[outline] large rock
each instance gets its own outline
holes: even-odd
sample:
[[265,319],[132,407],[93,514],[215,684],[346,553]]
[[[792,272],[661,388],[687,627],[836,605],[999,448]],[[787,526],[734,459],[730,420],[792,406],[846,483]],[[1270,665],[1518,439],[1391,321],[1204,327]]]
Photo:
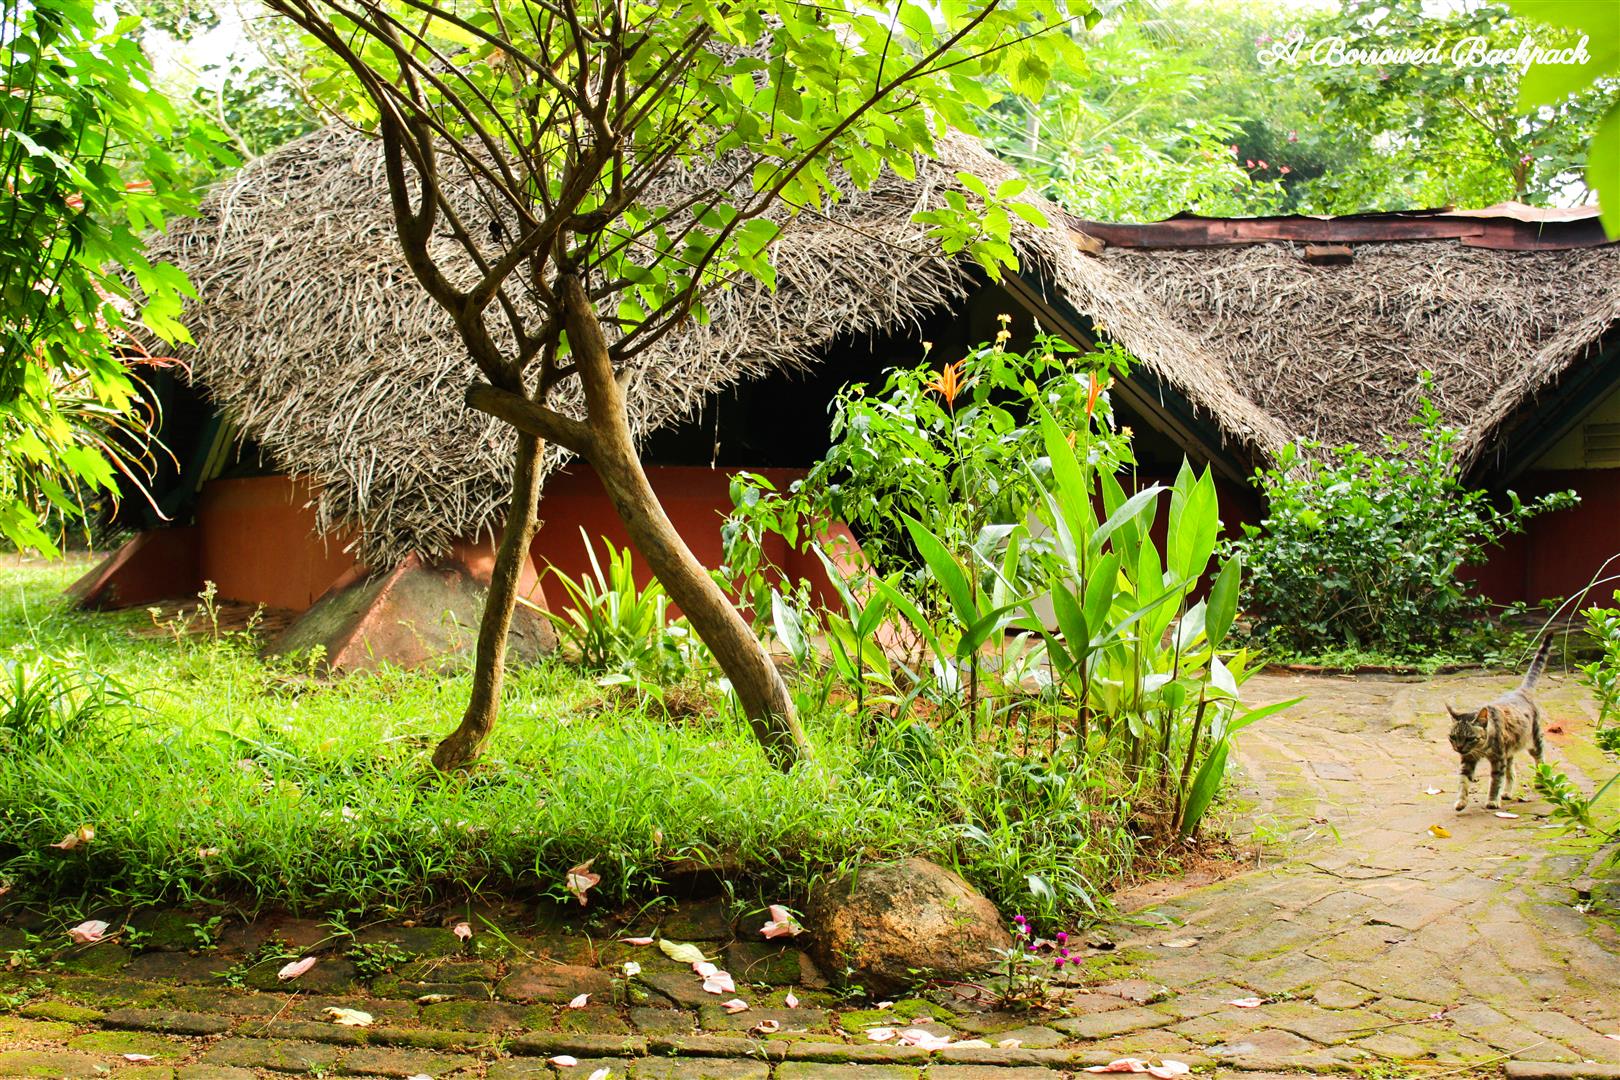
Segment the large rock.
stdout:
[[900,862],[863,866],[857,874],[815,888],[805,911],[811,953],[823,969],[845,983],[859,984],[869,995],[888,995],[930,977],[957,979],[979,976],[998,962],[995,950],[1012,948],[1012,939],[994,905],[958,875],[927,860],[913,857]]

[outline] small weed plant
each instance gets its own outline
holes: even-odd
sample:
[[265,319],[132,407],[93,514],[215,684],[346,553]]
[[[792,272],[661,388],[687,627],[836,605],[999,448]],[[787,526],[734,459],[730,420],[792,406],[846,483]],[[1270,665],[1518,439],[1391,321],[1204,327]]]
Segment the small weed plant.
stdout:
[[1258,640],[1290,654],[1310,656],[1323,649],[1349,647],[1396,658],[1419,658],[1454,645],[1481,617],[1485,602],[1460,575],[1463,568],[1483,562],[1492,546],[1539,514],[1575,504],[1573,492],[1552,493],[1526,503],[1509,491],[1505,508],[1498,507],[1487,493],[1463,484],[1456,451],[1457,431],[1447,426],[1426,392],[1416,418],[1416,435],[1408,442],[1387,435],[1382,453],[1344,446],[1324,453],[1318,444],[1302,444],[1286,452],[1276,466],[1256,474],[1267,501],[1265,518],[1228,547],[1246,566],[1245,598]]

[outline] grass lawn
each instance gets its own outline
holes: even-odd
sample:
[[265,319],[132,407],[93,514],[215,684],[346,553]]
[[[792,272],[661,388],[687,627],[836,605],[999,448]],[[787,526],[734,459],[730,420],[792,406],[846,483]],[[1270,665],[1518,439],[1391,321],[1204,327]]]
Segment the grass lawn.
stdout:
[[[79,905],[212,901],[253,910],[393,912],[485,893],[562,896],[566,869],[592,859],[605,901],[644,899],[685,863],[727,866],[740,889],[799,896],[816,876],[863,859],[918,852],[957,866],[1008,911],[1023,910],[1050,922],[1085,915],[1136,858],[1128,801],[1109,784],[907,725],[866,731],[841,712],[804,718],[819,753],[818,764],[784,775],[766,764],[743,722],[716,708],[677,722],[604,691],[560,661],[516,670],[487,761],[467,777],[445,778],[427,768],[432,746],[457,721],[468,691],[468,677],[388,671],[327,682],[257,658],[248,640],[142,638],[131,631],[152,622],[144,610],[110,615],[69,611],[60,591],[83,567],[8,560],[0,569],[0,655],[8,665],[0,691],[0,887],[11,886],[7,900]],[[114,689],[102,710],[80,707],[31,709],[28,689],[53,686],[52,677],[92,687],[104,676]],[[95,837],[68,849],[51,846],[87,826]],[[133,708],[120,703],[119,686],[134,693]]]

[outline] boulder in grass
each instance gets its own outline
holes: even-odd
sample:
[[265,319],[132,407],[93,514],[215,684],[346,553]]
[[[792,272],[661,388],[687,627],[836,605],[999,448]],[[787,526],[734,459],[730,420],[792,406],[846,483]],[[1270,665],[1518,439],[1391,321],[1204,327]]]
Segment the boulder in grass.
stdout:
[[815,888],[804,912],[810,953],[821,967],[846,983],[859,985],[870,995],[889,995],[928,978],[967,979],[979,977],[998,963],[997,950],[1011,949],[1013,940],[995,906],[957,874],[926,860],[914,857],[901,861],[863,866],[858,872]]

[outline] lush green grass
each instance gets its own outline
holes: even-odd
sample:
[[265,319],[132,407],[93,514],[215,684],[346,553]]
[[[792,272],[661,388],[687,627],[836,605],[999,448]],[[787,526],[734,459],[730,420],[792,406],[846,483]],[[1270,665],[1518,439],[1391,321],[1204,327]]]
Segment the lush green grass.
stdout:
[[[565,870],[590,858],[604,878],[597,894],[611,900],[646,895],[682,860],[725,863],[763,892],[796,894],[815,877],[859,859],[916,851],[956,864],[1004,906],[1056,919],[1082,913],[1133,858],[1125,801],[1105,785],[906,726],[866,733],[838,714],[806,718],[819,755],[816,765],[785,775],[768,766],[742,723],[716,707],[697,720],[670,721],[606,693],[559,661],[516,671],[487,763],[466,778],[440,778],[426,766],[433,743],[457,720],[469,686],[466,677],[384,671],[325,683],[257,659],[246,641],[139,639],[129,633],[147,614],[87,614],[68,611],[59,594],[77,568],[11,563],[0,569],[0,652],[14,664],[42,654],[57,668],[104,673],[138,692],[139,706],[72,723],[64,738],[16,739],[0,759],[0,882],[13,885],[12,899],[147,902],[203,899],[318,910],[403,908],[484,891],[561,896]],[[96,830],[93,841],[68,851],[49,846],[86,824]]]

